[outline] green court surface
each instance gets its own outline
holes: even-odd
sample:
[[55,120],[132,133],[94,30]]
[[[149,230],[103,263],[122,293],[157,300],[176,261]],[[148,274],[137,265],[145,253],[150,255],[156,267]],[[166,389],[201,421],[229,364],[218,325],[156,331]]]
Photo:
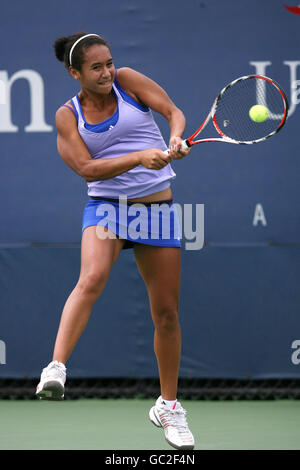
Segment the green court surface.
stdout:
[[[154,426],[148,419],[148,411],[155,401],[146,399],[80,399],[55,402],[32,400],[0,400],[0,449],[13,450],[76,450],[173,450],[165,441],[162,430]],[[195,438],[195,450],[263,450],[300,450],[300,400],[248,401],[195,401],[181,400],[182,405],[187,409],[188,422]]]

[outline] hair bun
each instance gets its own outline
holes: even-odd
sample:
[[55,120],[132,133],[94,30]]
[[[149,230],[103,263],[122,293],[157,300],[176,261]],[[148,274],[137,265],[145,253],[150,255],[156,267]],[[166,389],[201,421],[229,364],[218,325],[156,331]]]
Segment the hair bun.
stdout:
[[66,48],[66,46],[69,41],[69,37],[61,37],[55,40],[54,46],[55,54],[58,60],[63,62],[64,60]]

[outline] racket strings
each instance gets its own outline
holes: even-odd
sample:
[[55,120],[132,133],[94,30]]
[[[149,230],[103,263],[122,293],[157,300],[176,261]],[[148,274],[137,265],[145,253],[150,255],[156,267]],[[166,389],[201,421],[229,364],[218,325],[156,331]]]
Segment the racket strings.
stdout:
[[[280,92],[274,84],[262,78],[251,77],[239,81],[226,88],[219,100],[215,114],[215,118],[217,125],[222,133],[229,138],[239,141],[253,141],[261,139],[277,131],[280,126],[285,115],[285,102]],[[258,122],[253,121],[248,113],[253,105],[261,105],[267,107],[268,113],[267,118]]]

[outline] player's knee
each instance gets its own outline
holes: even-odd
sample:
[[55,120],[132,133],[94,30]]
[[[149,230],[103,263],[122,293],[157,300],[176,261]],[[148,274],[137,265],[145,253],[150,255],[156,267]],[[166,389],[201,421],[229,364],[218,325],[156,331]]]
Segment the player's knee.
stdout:
[[80,276],[77,286],[78,289],[82,295],[86,295],[96,297],[98,297],[103,289],[109,275],[109,271],[103,270],[96,271],[94,272],[92,271],[84,275]]
[[156,310],[153,315],[153,318],[156,329],[163,331],[171,331],[177,328],[179,323],[178,310],[177,305],[168,304],[162,306]]

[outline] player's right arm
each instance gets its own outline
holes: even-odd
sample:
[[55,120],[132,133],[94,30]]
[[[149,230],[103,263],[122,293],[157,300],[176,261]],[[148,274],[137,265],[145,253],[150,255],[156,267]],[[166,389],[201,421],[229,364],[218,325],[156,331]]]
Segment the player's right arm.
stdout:
[[58,153],[67,165],[75,172],[89,182],[94,181],[112,178],[128,171],[140,164],[150,169],[161,169],[170,162],[170,158],[165,155],[160,149],[151,149],[135,152],[114,158],[96,159],[92,158],[87,148],[78,131],[76,119],[67,107],[60,107],[56,113],[57,143]]

